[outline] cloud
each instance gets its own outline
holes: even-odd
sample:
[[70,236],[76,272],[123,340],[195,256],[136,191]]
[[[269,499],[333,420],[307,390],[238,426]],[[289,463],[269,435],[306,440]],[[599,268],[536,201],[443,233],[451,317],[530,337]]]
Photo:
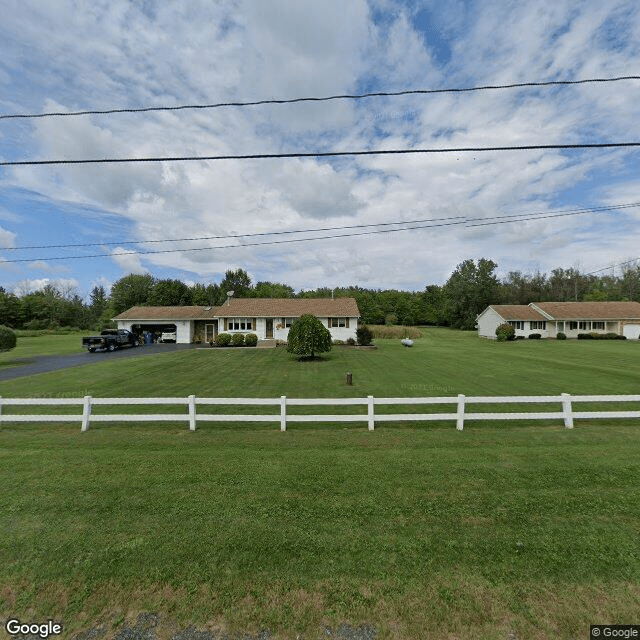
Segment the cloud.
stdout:
[[[464,229],[446,220],[430,229],[301,243],[242,248],[243,238],[164,243],[159,240],[289,231],[320,226],[370,225],[389,221],[466,216],[475,218],[635,200],[636,182],[631,152],[545,151],[374,156],[357,158],[226,161],[19,168],[2,174],[2,187],[32,190],[56,208],[74,207],[74,215],[90,217],[95,210],[113,213],[110,230],[122,249],[109,249],[107,263],[126,272],[181,273],[192,279],[217,277],[228,268],[246,268],[260,281],[268,278],[300,287],[348,283],[416,288],[445,277],[464,258],[481,255],[516,265],[521,258],[551,268],[565,263],[568,255],[580,250],[586,262],[608,258],[619,228],[614,224],[601,224],[595,233],[581,217]],[[77,5],[69,0],[50,4],[27,1],[14,4],[0,27],[9,73],[5,95],[19,96],[21,111],[92,109],[326,95],[364,91],[452,87],[633,73],[639,53],[640,10],[634,2],[534,3],[449,3],[446,10],[427,2],[413,8],[391,0],[303,3],[291,0],[146,4],[118,0]],[[640,114],[634,83],[544,89],[526,89],[156,113],[42,119],[14,126],[0,142],[0,154],[11,157],[78,158],[172,156],[571,143],[627,139]],[[435,59],[413,19],[424,7],[452,54],[446,63]],[[112,255],[132,250],[128,240],[144,241],[139,251],[173,251],[143,255]],[[633,252],[629,234],[619,239],[622,256]],[[86,261],[88,287],[100,273]],[[18,224],[0,213],[10,235]],[[87,236],[103,240],[92,227]],[[8,36],[20,32],[21,44]],[[174,249],[207,249],[180,253]]]

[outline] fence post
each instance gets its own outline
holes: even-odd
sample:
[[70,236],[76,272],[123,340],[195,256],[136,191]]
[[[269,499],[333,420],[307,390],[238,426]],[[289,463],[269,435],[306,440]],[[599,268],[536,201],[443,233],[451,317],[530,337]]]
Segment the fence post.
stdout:
[[370,395],[367,397],[368,403],[368,430],[373,431],[375,427],[374,426],[375,417],[374,416],[374,396]]
[[564,424],[565,428],[573,429],[573,423],[572,406],[570,394],[563,393],[561,394],[564,417]]
[[191,431],[196,431],[196,408],[195,395],[189,395],[188,398],[189,422],[189,427]]
[[286,431],[286,396],[282,395],[280,399],[280,406],[281,410],[280,415],[280,422],[281,426],[280,427],[281,431]]
[[88,430],[92,409],[91,400],[92,400],[91,396],[85,396],[84,399],[82,419],[82,423],[81,432],[84,432]]
[[464,427],[465,400],[465,394],[458,394],[457,408],[457,412],[456,429],[462,431]]

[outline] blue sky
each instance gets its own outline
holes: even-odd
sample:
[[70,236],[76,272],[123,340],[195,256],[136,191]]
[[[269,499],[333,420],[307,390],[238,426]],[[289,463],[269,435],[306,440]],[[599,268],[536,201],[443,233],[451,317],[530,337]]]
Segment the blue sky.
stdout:
[[[640,209],[473,227],[455,226],[308,242],[241,247],[241,239],[162,243],[156,241],[369,224],[464,215],[479,219],[510,214],[639,202],[638,151],[618,150],[379,156],[326,160],[312,159],[0,168],[0,284],[19,293],[53,283],[86,297],[96,283],[107,286],[130,271],[192,282],[219,281],[227,269],[245,268],[254,280],[284,281],[297,289],[344,285],[421,290],[427,284],[444,282],[458,263],[469,257],[495,259],[501,273],[576,267],[586,272],[640,256],[637,232]],[[636,1],[468,1],[324,0],[257,0],[172,2],[0,0],[0,114],[125,108],[326,95],[367,91],[393,91],[633,75],[640,74],[640,8]],[[0,121],[0,159],[6,160],[270,153],[343,150],[639,141],[640,80],[608,84],[186,111]],[[142,251],[194,248],[198,251],[117,256],[137,248]],[[73,243],[93,246],[52,248]]]

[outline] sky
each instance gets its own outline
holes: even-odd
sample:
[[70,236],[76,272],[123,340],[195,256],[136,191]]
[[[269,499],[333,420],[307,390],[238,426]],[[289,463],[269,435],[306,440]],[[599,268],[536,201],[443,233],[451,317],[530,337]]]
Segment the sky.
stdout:
[[[138,163],[0,166],[0,285],[21,294],[51,284],[87,297],[94,286],[108,286],[131,272],[195,283],[219,282],[227,269],[244,268],[254,281],[286,282],[297,290],[344,286],[422,290],[426,285],[444,283],[458,264],[469,258],[493,258],[500,278],[517,269],[525,273],[572,267],[586,273],[639,257],[640,206],[555,217],[560,212],[640,203],[638,148],[540,150]],[[157,107],[572,80],[640,75],[640,4],[635,0],[529,0],[404,0],[253,0],[156,2],[152,0],[0,0],[0,115]],[[640,142],[640,80],[617,82],[168,111],[0,119],[0,161],[238,155],[501,146]],[[401,230],[391,223],[421,220],[423,228]],[[505,215],[525,218],[506,223]]]

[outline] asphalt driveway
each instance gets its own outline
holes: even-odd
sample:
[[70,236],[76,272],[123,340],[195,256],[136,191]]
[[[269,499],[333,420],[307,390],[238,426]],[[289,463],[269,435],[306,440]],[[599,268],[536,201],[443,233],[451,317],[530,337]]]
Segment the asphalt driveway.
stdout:
[[18,366],[10,366],[0,369],[0,380],[7,380],[25,376],[91,364],[110,359],[152,356],[159,354],[197,348],[202,348],[202,345],[182,344],[161,344],[142,345],[136,348],[128,348],[112,352],[102,351],[93,353],[85,352],[73,355],[43,356],[32,358],[16,358],[12,362]]

